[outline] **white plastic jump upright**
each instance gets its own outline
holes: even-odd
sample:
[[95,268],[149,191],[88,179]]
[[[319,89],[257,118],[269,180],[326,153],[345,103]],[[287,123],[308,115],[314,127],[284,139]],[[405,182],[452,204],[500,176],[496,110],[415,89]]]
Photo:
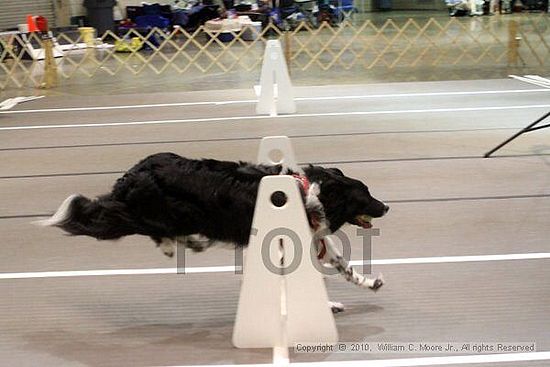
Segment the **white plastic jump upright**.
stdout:
[[[256,108],[257,114],[263,114],[276,115],[277,113],[290,114],[296,112],[296,107],[288,70],[280,42],[277,40],[269,40],[266,44],[260,79],[260,85],[259,98]],[[275,95],[275,85],[277,89],[277,95]]]
[[267,137],[264,137],[261,141],[258,153],[257,162],[260,164],[272,165],[281,164],[284,170],[289,168],[295,172],[302,173],[303,171],[298,165],[296,161],[292,145],[290,139],[286,136],[271,136]]
[[[338,334],[332,313],[328,303],[328,298],[322,275],[315,268],[312,261],[317,261],[312,252],[312,236],[296,179],[291,176],[265,176],[260,183],[252,226],[253,230],[246,255],[243,279],[233,335],[233,344],[240,348],[285,348],[298,343],[319,342],[334,343],[338,341]],[[259,153],[259,162],[264,163],[274,163],[269,154],[271,150],[276,149],[283,153],[282,164],[297,169],[289,139],[285,137],[270,137],[262,140]],[[279,207],[270,200],[274,192],[282,192],[286,197],[286,203]]]

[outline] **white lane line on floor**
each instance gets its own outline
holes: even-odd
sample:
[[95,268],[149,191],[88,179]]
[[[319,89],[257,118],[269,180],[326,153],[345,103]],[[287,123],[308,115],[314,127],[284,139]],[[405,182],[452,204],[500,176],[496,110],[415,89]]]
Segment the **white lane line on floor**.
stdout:
[[[521,253],[517,254],[478,255],[466,256],[419,257],[415,258],[402,258],[374,260],[367,262],[360,260],[350,261],[350,264],[355,266],[364,264],[379,265],[427,264],[442,263],[477,262],[548,259],[550,258],[550,253]],[[118,269],[96,270],[66,271],[21,272],[13,273],[0,273],[0,280],[69,277],[98,276],[133,275],[177,274],[179,268],[152,268],[150,269]],[[212,273],[235,272],[235,266],[188,267],[179,270],[187,274]]]
[[[257,103],[257,99],[246,99],[244,100],[220,101],[177,102],[173,103],[143,104],[133,105],[98,106],[36,109],[8,111],[0,112],[0,114],[14,114],[35,113],[58,112],[94,111],[101,110],[135,109],[146,108],[180,107],[193,106],[210,106],[236,104],[250,104]],[[547,88],[539,88],[535,89],[494,90],[480,91],[439,92],[423,93],[408,93],[386,94],[364,95],[335,96],[315,97],[298,97],[294,99],[297,101],[314,101],[367,99],[390,98],[430,97],[439,96],[454,96],[477,95],[506,94],[531,93],[550,92]]]
[[201,118],[185,119],[163,120],[152,120],[140,121],[118,122],[98,123],[76,124],[44,125],[12,126],[0,127],[0,131],[26,130],[45,129],[78,128],[91,128],[121,126],[149,125],[187,123],[204,122],[238,121],[249,120],[272,119],[288,119],[314,117],[360,116],[373,115],[398,114],[433,113],[460,112],[472,111],[513,110],[543,108],[549,108],[550,104],[543,104],[539,105],[498,106],[473,107],[453,108],[420,109],[400,110],[365,111],[314,113],[286,115],[269,116],[265,115],[259,116],[241,116],[223,117]]
[[301,367],[311,366],[314,365],[318,367],[331,367],[335,366],[342,367],[402,367],[447,365],[458,364],[476,364],[493,363],[510,362],[531,361],[550,360],[550,352],[531,352],[529,353],[513,353],[491,354],[477,355],[455,356],[429,357],[406,358],[400,359],[372,360],[340,361],[334,361],[310,363],[291,363],[290,366]]
[[[429,257],[407,258],[383,259],[370,261],[372,265],[391,265],[414,264],[452,263],[463,262],[473,262],[496,261],[519,260],[529,260],[550,258],[550,253],[520,253],[518,254],[507,254],[485,255],[452,256]],[[350,265],[362,265],[365,263],[361,260],[350,261]]]
[[[36,113],[63,112],[93,111],[104,110],[134,109],[151,108],[176,107],[199,106],[214,106],[219,105],[242,104],[249,104],[256,103],[257,99],[252,99],[248,100],[218,101],[179,102],[169,103],[148,104],[128,105],[100,106],[80,107],[53,108],[20,110],[9,111],[11,114]],[[8,111],[0,112],[0,114],[8,114]],[[534,90],[539,92],[539,89]]]
[[367,95],[336,96],[316,97],[298,97],[294,99],[298,101],[323,100],[360,99],[377,98],[398,98],[421,97],[450,96],[480,95],[505,94],[531,93],[548,92],[548,88],[538,88],[536,89],[525,89],[503,90],[473,91],[443,92],[415,93],[403,93],[389,94]]
[[[366,360],[334,361],[289,363],[289,366],[302,367],[308,367],[312,366],[321,367],[405,367],[428,366],[435,366],[461,364],[479,364],[492,363],[515,362],[537,361],[550,360],[550,352],[544,351],[539,352],[519,353],[484,354],[480,355],[449,356],[433,357],[400,358],[396,359]],[[272,364],[243,364],[239,365],[215,365],[215,367],[263,367],[272,366]],[[179,366],[169,366],[172,367],[198,367],[200,366],[181,365]],[[204,364],[199,367],[207,367]]]

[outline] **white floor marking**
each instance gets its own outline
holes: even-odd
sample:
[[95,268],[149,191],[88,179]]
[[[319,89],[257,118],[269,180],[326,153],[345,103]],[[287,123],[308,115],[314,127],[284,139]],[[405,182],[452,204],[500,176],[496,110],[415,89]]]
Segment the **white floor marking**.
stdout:
[[[388,259],[372,260],[371,265],[390,265],[413,264],[445,263],[470,262],[496,261],[519,260],[526,260],[550,258],[550,253],[523,253],[518,254],[507,254],[485,255],[457,256],[426,257],[410,258],[402,258]],[[356,261],[350,261],[350,264],[355,266],[365,264],[361,259]]]
[[546,89],[550,89],[550,84],[548,84],[548,82],[539,79],[529,75],[523,76],[510,75],[508,76],[519,81],[546,88]]
[[536,80],[550,87],[550,79],[542,77],[538,75],[526,75],[524,76],[533,80]]
[[403,93],[389,94],[367,95],[337,96],[315,97],[298,97],[294,99],[298,100],[306,101],[313,100],[329,100],[352,99],[382,98],[426,97],[443,96],[452,96],[475,95],[505,94],[528,93],[549,92],[546,88],[539,88],[535,89],[504,90],[476,91],[469,91],[447,92],[438,92],[416,93]]
[[[547,88],[539,88],[535,89],[520,89],[498,90],[474,91],[452,92],[413,93],[375,94],[343,96],[311,97],[298,97],[294,99],[297,101],[322,101],[331,100],[354,99],[383,98],[424,97],[447,96],[466,96],[473,95],[496,94],[533,93],[550,92]],[[164,103],[145,104],[131,105],[107,106],[74,107],[58,108],[51,108],[10,111],[9,113],[32,113],[55,112],[95,111],[108,110],[134,109],[143,108],[170,107],[205,106],[217,106],[233,104],[251,104],[259,102],[255,99],[243,99],[245,100],[221,101],[186,102]],[[9,112],[0,112],[0,113],[7,113]]]
[[[176,107],[197,106],[210,106],[236,104],[253,104],[257,103],[257,99],[248,99],[244,100],[220,101],[177,102],[173,103],[144,104],[134,105],[102,106],[78,107],[55,108],[39,109],[18,110],[0,113],[12,114],[35,113],[60,112],[92,111],[103,110],[131,109],[150,108]],[[502,94],[531,93],[550,92],[547,88],[540,88],[538,89],[491,90],[483,91],[436,92],[426,93],[408,93],[386,94],[364,95],[336,96],[314,97],[296,97],[295,101],[303,101],[357,99],[396,98],[409,97],[423,97],[446,96],[477,95]]]
[[[128,105],[102,106],[78,107],[54,108],[21,110],[11,111],[9,112],[18,114],[27,113],[37,113],[60,112],[69,112],[88,111],[107,110],[130,109],[152,108],[175,107],[200,106],[205,105],[205,106],[237,104],[249,104],[256,103],[258,100],[234,100],[232,101],[214,101],[184,102],[166,103],[150,104]],[[0,112],[0,115],[4,113],[8,114],[8,112]],[[539,92],[539,89],[535,90]]]
[[[391,265],[414,264],[448,263],[467,262],[480,262],[499,261],[522,260],[550,259],[550,253],[521,253],[519,254],[481,255],[465,256],[422,257],[412,258],[403,258],[372,260],[370,265]],[[129,275],[145,275],[168,274],[177,274],[178,268],[152,268],[150,269],[124,269],[61,271],[27,272],[7,273],[0,273],[0,280],[69,277],[100,276]],[[181,268],[181,272],[185,271],[185,274],[210,273],[235,272],[235,267],[231,265],[227,266],[191,267]],[[361,265],[365,263],[362,259],[349,262],[354,266]]]
[[185,119],[163,120],[134,121],[124,122],[96,123],[98,124],[76,124],[54,125],[38,125],[22,126],[0,127],[0,131],[5,130],[22,130],[45,129],[70,128],[78,128],[101,127],[123,126],[144,125],[169,124],[183,123],[200,122],[236,121],[258,119],[268,119],[273,117],[267,116],[238,116],[234,117],[205,118]]
[[530,353],[514,353],[494,354],[455,356],[429,357],[408,358],[398,359],[374,360],[338,361],[303,363],[291,363],[291,366],[300,367],[310,366],[314,365],[318,367],[402,367],[425,366],[432,366],[458,364],[475,364],[492,363],[509,362],[532,361],[546,360],[550,359],[550,352],[532,352]]
[[[542,351],[542,352],[490,354],[455,356],[429,357],[371,360],[326,361],[320,362],[312,362],[290,363],[291,367],[356,367],[405,367],[428,366],[435,366],[461,364],[480,364],[491,363],[514,362],[537,361],[550,360],[550,352]],[[215,365],[215,367],[261,367],[274,366],[271,364],[243,364],[239,365]],[[171,367],[198,367],[200,366],[180,365]],[[516,367],[521,366],[521,364],[513,366]],[[206,367],[204,364],[199,367]]]
[[395,114],[434,113],[477,111],[506,110],[514,110],[540,108],[549,108],[550,104],[543,104],[539,105],[498,106],[474,107],[452,108],[421,109],[399,110],[363,111],[321,113],[313,113],[271,116],[244,116],[222,117],[183,119],[118,122],[78,124],[42,125],[14,126],[0,127],[0,131],[26,130],[45,129],[76,128],[91,128],[121,126],[168,124],[204,122],[238,121],[247,120],[274,119],[288,119],[314,117],[356,116]]

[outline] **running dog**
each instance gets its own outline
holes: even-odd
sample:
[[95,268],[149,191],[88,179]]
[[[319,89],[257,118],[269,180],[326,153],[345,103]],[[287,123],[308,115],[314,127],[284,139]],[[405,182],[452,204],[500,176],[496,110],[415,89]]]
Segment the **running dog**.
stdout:
[[[305,176],[284,169],[279,165],[259,165],[243,162],[235,162],[206,159],[199,160],[187,159],[172,153],[158,153],[145,158],[116,181],[111,193],[91,199],[78,195],[68,197],[53,216],[37,223],[46,226],[55,226],[72,235],[85,235],[101,240],[115,240],[125,236],[136,234],[149,236],[167,256],[173,256],[175,244],[179,243],[195,251],[202,251],[220,242],[230,243],[236,246],[246,246],[249,240],[259,182],[266,175],[290,174],[295,176],[301,188],[310,225],[315,232],[333,233],[346,223],[371,229],[371,220],[386,214],[389,209],[387,205],[371,196],[367,187],[360,181],[347,177],[338,169],[310,165],[304,169]],[[349,281],[361,286],[376,290],[383,285],[382,278],[369,279],[356,272],[327,240],[325,259]]]

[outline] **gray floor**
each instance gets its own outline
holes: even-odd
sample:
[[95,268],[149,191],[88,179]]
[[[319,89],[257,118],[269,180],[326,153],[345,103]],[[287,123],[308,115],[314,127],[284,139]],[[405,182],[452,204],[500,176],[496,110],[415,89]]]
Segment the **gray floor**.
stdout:
[[[391,214],[376,223],[382,234],[374,240],[373,259],[550,252],[548,219],[550,212],[550,131],[542,130],[520,138],[490,159],[481,159],[484,152],[548,110],[550,91],[496,94],[413,96],[380,96],[389,94],[538,89],[510,79],[460,82],[405,83],[307,88],[297,88],[299,116],[261,119],[243,117],[255,115],[252,90],[83,97],[50,97],[23,105],[15,111],[50,108],[241,100],[232,104],[154,107],[134,109],[10,113],[0,114],[0,228],[2,235],[0,273],[47,271],[175,267],[175,260],[166,259],[147,239],[135,236],[114,243],[67,237],[55,229],[34,228],[29,222],[53,211],[65,197],[75,192],[93,196],[106,192],[118,175],[147,154],[169,150],[185,156],[254,161],[261,136],[285,134],[291,136],[298,160],[336,166],[367,183],[374,195],[390,203]],[[0,280],[0,359],[5,366],[153,366],[235,363],[271,363],[271,350],[236,350],[230,341],[239,288],[239,276],[220,274],[113,276]],[[342,341],[417,341],[536,342],[538,351],[550,351],[550,293],[548,259],[506,261],[372,266],[374,272],[383,272],[388,284],[376,294],[357,289],[336,278],[326,282],[331,298],[344,302],[349,310],[335,317]],[[291,361],[406,358],[432,355],[372,354],[291,354]],[[187,266],[233,265],[233,252],[213,249],[205,254],[189,255]],[[484,364],[488,366],[546,366],[549,361]],[[334,100],[315,100],[306,98],[362,95],[371,97]],[[354,239],[353,259],[360,259],[360,239]],[[363,112],[371,114],[325,116],[321,114]],[[96,125],[115,122],[132,124],[113,126]],[[53,127],[68,124],[97,126]]]

